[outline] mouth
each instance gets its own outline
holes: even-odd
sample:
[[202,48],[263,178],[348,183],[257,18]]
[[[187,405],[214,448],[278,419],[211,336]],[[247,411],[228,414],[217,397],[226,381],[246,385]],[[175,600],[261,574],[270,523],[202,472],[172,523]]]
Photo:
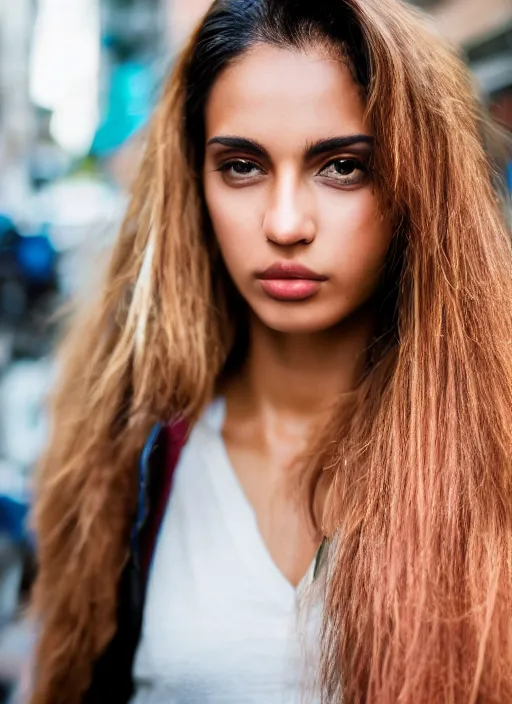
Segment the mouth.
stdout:
[[327,281],[327,277],[316,272],[300,264],[291,262],[277,263],[258,273],[256,275],[264,292],[272,298],[281,301],[301,301],[310,298],[317,293],[320,288],[322,282]]
[[263,271],[256,274],[257,278],[264,280],[285,280],[294,279],[316,281],[326,281],[327,277],[319,274],[301,264],[290,262],[278,263],[273,264]]

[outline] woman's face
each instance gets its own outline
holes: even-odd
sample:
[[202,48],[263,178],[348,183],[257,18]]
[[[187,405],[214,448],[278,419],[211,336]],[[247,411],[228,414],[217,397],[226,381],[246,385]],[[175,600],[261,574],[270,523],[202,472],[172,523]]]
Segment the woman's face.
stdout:
[[364,102],[348,68],[325,50],[313,48],[306,53],[263,45],[256,47],[222,73],[214,85],[206,107],[206,148],[204,179],[206,203],[225,264],[237,288],[256,316],[267,326],[280,332],[316,332],[334,326],[366,303],[375,291],[391,236],[391,225],[379,210],[369,168],[373,145],[371,130],[364,118]]

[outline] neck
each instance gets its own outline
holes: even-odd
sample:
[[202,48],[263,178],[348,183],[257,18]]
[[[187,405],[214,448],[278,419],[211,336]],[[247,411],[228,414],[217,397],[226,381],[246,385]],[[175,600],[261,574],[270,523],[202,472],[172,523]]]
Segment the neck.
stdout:
[[372,311],[366,307],[334,328],[316,333],[306,334],[287,334],[271,330],[253,316],[250,325],[250,343],[247,361],[239,377],[235,382],[249,404],[256,409],[270,408],[282,415],[306,416],[328,410],[341,394],[350,392],[359,384],[364,368],[367,348],[371,340],[374,320]]

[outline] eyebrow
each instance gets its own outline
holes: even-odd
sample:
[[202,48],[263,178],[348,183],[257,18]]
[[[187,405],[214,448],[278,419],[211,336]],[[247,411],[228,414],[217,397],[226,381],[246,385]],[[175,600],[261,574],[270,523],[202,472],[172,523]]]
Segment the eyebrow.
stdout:
[[218,144],[229,148],[246,152],[264,158],[268,156],[267,151],[258,142],[244,138],[232,136],[217,136],[212,138],[208,141],[207,146]]
[[[359,144],[364,144],[373,145],[374,139],[370,135],[362,134],[352,135],[328,138],[307,146],[305,153],[305,159],[311,159],[338,150]],[[265,148],[256,141],[245,138],[230,136],[217,136],[208,140],[207,146],[218,144],[235,150],[239,150],[263,158],[268,158],[268,154]]]
[[364,134],[358,134],[346,136],[329,138],[324,140],[321,140],[307,147],[305,157],[309,159],[335,151],[359,144],[366,144],[373,146],[375,140],[371,136]]

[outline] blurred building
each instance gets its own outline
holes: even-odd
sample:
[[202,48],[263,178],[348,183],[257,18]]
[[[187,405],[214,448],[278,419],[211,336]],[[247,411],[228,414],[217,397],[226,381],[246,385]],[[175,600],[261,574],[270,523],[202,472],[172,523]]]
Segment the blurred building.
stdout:
[[212,3],[212,0],[161,0],[164,3],[166,15],[167,35],[171,45],[177,47],[182,45],[194,26]]
[[491,111],[500,122],[512,130],[512,0],[414,0],[416,4],[431,14],[438,29],[452,43],[461,47],[475,76],[484,100],[489,104]]
[[21,202],[26,196],[29,189],[28,176],[28,158],[33,135],[34,125],[32,108],[27,90],[28,82],[30,48],[34,15],[34,6],[32,0],[0,0],[0,162],[2,166],[0,173],[0,200],[12,202]]
[[512,21],[512,3],[508,0],[416,0],[415,4],[422,7],[434,17],[444,35],[452,42],[463,45],[485,37],[491,33],[500,32]]
[[102,154],[114,150],[128,139],[146,123],[157,95],[163,57],[167,55],[167,39],[165,29],[165,5],[163,0],[100,0],[101,52],[101,123],[92,150]]

